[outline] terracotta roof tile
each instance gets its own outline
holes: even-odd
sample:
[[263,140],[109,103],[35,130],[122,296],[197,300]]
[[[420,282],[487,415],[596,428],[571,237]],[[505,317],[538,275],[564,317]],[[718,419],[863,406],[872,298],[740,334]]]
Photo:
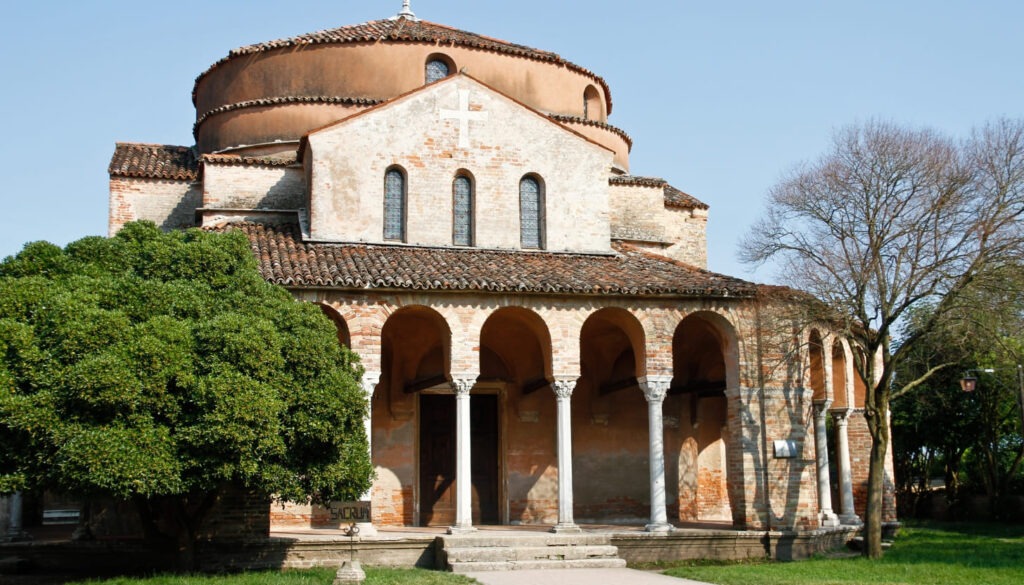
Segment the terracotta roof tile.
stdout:
[[601,128],[617,134],[626,142],[628,147],[631,149],[633,145],[632,138],[624,131],[612,125],[594,120],[590,120],[582,117],[550,114],[550,118],[561,123],[572,123]]
[[589,70],[574,64],[551,52],[536,49],[426,21],[400,18],[373,21],[310,33],[288,38],[249,45],[232,50],[227,57],[217,62],[197,78],[196,86],[205,75],[223,63],[237,57],[278,49],[312,45],[358,43],[370,43],[382,41],[403,42],[438,43],[464,46],[476,49],[488,50],[561,65],[593,78],[603,87],[607,101],[607,110],[610,115],[612,108],[611,93],[606,81]]
[[219,231],[237,230],[247,234],[264,278],[273,283],[294,287],[366,288],[562,294],[709,296],[714,297],[749,297],[757,294],[756,286],[743,280],[716,274],[619,243],[614,255],[597,255],[380,245],[304,242],[297,226],[248,223],[233,223],[214,228]]
[[108,171],[110,176],[164,179],[187,181],[197,180],[199,167],[195,150],[191,147],[133,143],[117,143]]
[[264,98],[225,105],[210,110],[198,116],[193,126],[193,134],[197,136],[199,128],[208,118],[220,114],[244,109],[299,104],[317,104],[358,106],[369,107],[382,103],[386,100],[369,98],[336,96],[279,96],[281,97]]
[[206,154],[201,156],[202,162],[207,162],[238,166],[252,165],[257,166],[289,166],[297,164],[297,157],[296,152],[287,152],[278,155],[270,156],[241,156],[221,154]]
[[611,178],[608,182],[612,185],[637,186],[660,188],[664,190],[665,203],[666,207],[675,207],[687,209],[709,209],[708,205],[688,194],[669,185],[667,181],[661,178],[625,175]]

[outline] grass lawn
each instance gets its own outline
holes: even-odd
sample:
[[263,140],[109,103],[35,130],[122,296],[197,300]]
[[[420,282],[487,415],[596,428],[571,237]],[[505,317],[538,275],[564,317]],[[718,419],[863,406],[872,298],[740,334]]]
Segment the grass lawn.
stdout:
[[665,574],[723,585],[825,585],[840,584],[1015,585],[1024,584],[1024,527],[988,524],[912,524],[903,528],[892,548],[887,551],[883,560],[874,562],[859,558],[818,558],[802,562],[783,563],[771,562],[745,564],[677,566],[667,570]]
[[[164,575],[145,578],[119,578],[76,582],[74,585],[263,585],[331,585],[335,575],[335,569],[315,569],[311,570],[253,572],[230,575],[198,575],[192,576]],[[434,571],[420,570],[364,568],[367,578],[363,585],[460,585],[477,582],[464,576]]]

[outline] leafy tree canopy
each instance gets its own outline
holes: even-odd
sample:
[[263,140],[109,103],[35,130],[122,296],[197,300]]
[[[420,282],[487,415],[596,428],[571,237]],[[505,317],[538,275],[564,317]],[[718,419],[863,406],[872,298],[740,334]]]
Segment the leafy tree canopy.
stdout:
[[358,382],[362,372],[356,357],[338,344],[334,327],[315,306],[295,301],[287,291],[262,281],[244,235],[191,231],[163,233],[149,222],[127,224],[114,238],[87,237],[62,248],[43,242],[28,244],[21,253],[0,263],[0,444],[0,493],[20,489],[52,489],[86,496],[96,494],[126,499],[151,500],[209,494],[228,484],[293,501],[355,499],[369,488],[371,472],[363,421],[367,406]]

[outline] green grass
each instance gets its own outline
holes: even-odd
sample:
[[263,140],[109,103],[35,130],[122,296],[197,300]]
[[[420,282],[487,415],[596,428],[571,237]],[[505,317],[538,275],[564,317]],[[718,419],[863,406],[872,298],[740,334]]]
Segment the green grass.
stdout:
[[[160,575],[144,578],[129,578],[125,577],[102,580],[79,581],[72,585],[331,585],[335,575],[335,569],[313,569],[309,570],[251,572],[226,575]],[[364,568],[367,578],[363,585],[460,585],[477,582],[464,576],[435,571],[399,569]]]
[[696,564],[692,566],[677,566],[665,571],[669,575],[724,585],[828,585],[865,584],[1018,585],[1024,583],[1024,527],[986,524],[920,524],[903,528],[900,536],[882,560],[873,562],[860,558],[818,558],[807,561],[790,563],[768,562],[725,565]]

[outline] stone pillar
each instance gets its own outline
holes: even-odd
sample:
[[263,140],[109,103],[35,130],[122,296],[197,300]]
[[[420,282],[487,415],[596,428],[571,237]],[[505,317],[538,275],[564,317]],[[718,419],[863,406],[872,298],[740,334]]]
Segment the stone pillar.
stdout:
[[[367,409],[366,416],[364,420],[364,427],[367,439],[367,447],[372,469],[374,466],[373,462],[372,439],[372,428],[373,396],[376,387],[379,383],[381,375],[380,372],[370,372],[368,371],[364,373],[361,383],[367,402]],[[379,535],[372,522],[368,523],[358,523],[359,537],[373,537]],[[363,501],[370,501],[372,510],[372,493],[373,489],[372,484],[368,491],[361,496]]]
[[575,378],[559,378],[552,385],[557,401],[557,446],[558,468],[558,523],[551,531],[557,533],[578,533],[582,530],[574,523],[573,512],[572,435],[571,422],[571,396],[576,384]]
[[849,409],[832,412],[836,425],[838,466],[840,478],[840,500],[841,508],[839,518],[843,525],[859,525],[863,523],[857,515],[854,508],[853,489],[848,433],[848,424],[849,416],[853,411]]
[[648,404],[651,514],[650,523],[644,528],[649,532],[670,532],[674,527],[668,523],[666,503],[664,447],[663,415],[662,410],[663,402],[671,384],[671,378],[667,376],[648,376],[639,380],[640,387],[643,391]]
[[18,491],[8,496],[9,510],[9,523],[7,532],[3,539],[4,541],[13,542],[29,540],[29,535],[23,531],[23,525],[22,492]]
[[453,379],[451,384],[456,397],[456,523],[448,529],[448,534],[461,534],[476,531],[472,524],[471,446],[470,407],[470,391],[475,382],[475,378],[464,377]]
[[835,527],[840,525],[840,521],[833,511],[832,506],[831,489],[827,443],[827,429],[826,418],[828,409],[831,404],[831,400],[816,400],[814,404],[814,418],[816,461],[820,515],[819,519],[821,527]]

